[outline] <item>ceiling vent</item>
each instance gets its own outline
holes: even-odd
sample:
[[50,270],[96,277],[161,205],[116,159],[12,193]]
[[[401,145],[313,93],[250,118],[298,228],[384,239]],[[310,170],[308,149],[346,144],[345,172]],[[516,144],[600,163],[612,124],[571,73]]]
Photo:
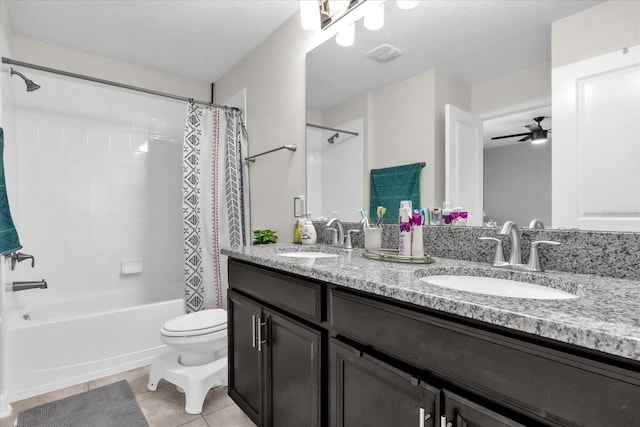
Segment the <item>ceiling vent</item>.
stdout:
[[384,63],[389,61],[393,59],[402,54],[401,50],[389,44],[383,44],[369,51],[366,55],[380,62]]

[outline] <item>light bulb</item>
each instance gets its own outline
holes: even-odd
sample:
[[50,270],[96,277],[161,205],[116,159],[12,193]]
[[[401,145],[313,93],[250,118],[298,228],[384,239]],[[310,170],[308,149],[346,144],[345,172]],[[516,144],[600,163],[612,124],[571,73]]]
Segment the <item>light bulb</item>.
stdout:
[[304,30],[320,30],[320,19],[319,4],[317,0],[299,0],[300,15],[301,21],[301,25]]
[[419,4],[419,0],[397,0],[397,4],[400,9],[405,9],[405,10],[414,8]]
[[330,0],[329,3],[330,12],[332,16],[340,12],[345,10],[349,7],[350,1],[348,0]]
[[342,28],[336,35],[336,43],[341,46],[346,47],[352,46],[354,42],[355,36],[355,23],[350,23]]
[[364,18],[364,26],[369,30],[377,30],[382,28],[384,24],[384,3],[380,3],[369,10],[366,14]]

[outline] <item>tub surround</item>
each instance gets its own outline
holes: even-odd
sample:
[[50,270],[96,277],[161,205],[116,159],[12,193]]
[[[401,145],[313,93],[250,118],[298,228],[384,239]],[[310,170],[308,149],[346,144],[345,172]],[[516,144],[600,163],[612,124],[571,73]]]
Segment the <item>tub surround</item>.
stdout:
[[[442,227],[428,227],[425,240],[429,252],[438,238],[442,239],[439,252],[433,251],[435,262],[429,265],[411,265],[382,262],[363,257],[363,249],[341,250],[341,256],[333,258],[294,258],[278,256],[278,252],[296,250],[309,250],[309,248],[290,244],[264,245],[222,250],[223,254],[244,261],[344,287],[439,311],[580,347],[628,359],[634,366],[640,359],[640,281],[627,279],[558,271],[553,271],[551,260],[545,259],[546,273],[512,272],[491,267],[489,263],[493,256],[493,248],[476,244],[477,236],[495,234],[495,229]],[[531,282],[559,288],[577,294],[581,298],[566,300],[540,300],[509,298],[469,293],[436,286],[420,281],[421,277],[439,274],[456,274],[490,276]],[[545,236],[535,236],[535,240],[546,238],[557,240],[565,235],[564,243],[575,241],[576,232],[541,231]],[[453,250],[445,243],[451,239],[455,235],[456,255],[474,258],[485,258],[482,262],[445,258],[439,254]],[[597,265],[596,261],[577,257],[565,264]],[[392,230],[385,228],[384,238],[389,244]],[[362,236],[356,235],[353,245],[362,246]],[[323,251],[337,250],[328,246],[322,246]],[[598,233],[614,236],[619,235],[614,233]],[[321,228],[319,238],[325,234]],[[628,274],[619,269],[621,275]],[[617,254],[615,248],[608,248]]]

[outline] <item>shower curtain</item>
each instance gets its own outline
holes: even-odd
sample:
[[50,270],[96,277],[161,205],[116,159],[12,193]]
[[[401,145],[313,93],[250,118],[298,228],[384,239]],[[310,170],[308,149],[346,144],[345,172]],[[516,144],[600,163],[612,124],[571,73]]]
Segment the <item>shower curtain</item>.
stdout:
[[226,275],[226,266],[219,252],[221,247],[239,247],[250,243],[250,225],[248,183],[248,167],[243,160],[247,155],[247,136],[240,109],[200,108],[191,103],[187,106],[187,114],[183,150],[183,215],[184,237],[185,293],[186,312],[192,312],[212,308],[223,308],[227,286]]

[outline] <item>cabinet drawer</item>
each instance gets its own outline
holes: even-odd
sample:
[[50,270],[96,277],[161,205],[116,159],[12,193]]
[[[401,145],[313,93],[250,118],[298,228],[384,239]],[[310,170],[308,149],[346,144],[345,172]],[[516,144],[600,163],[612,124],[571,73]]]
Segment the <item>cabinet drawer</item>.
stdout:
[[323,284],[286,275],[231,259],[230,258],[228,263],[229,271],[229,288],[239,290],[258,299],[299,316],[320,323],[323,319]]
[[619,368],[472,327],[433,317],[420,312],[398,307],[335,289],[331,293],[331,327],[338,333],[432,373],[446,381],[455,383],[473,392],[530,416],[563,425],[597,426],[610,425],[640,425],[640,376],[638,372]]

